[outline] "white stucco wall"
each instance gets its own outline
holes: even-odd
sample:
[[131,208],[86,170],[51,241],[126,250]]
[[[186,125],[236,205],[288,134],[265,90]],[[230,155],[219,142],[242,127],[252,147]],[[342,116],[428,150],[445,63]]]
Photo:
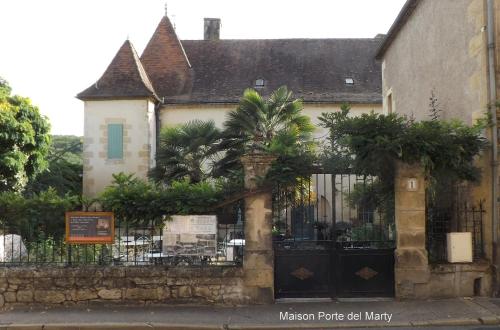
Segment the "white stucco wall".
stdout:
[[[107,186],[112,182],[112,174],[121,172],[128,173],[135,173],[138,177],[145,178],[154,158],[150,151],[155,149],[154,104],[145,99],[140,100],[85,101],[84,110],[84,148],[83,157],[84,161],[83,180],[83,195],[92,197],[97,196]],[[123,124],[124,130],[123,142],[124,146],[123,153],[123,159],[107,159],[107,124]]]
[[[226,118],[227,113],[236,108],[237,104],[217,105],[168,105],[163,107],[160,111],[160,122],[161,127],[179,125],[195,119],[206,121],[213,120],[217,127],[221,128]],[[311,117],[311,121],[318,127],[315,133],[316,138],[326,136],[327,131],[319,126],[319,122],[318,117],[324,112],[331,112],[340,111],[340,104],[304,104],[304,113]],[[382,113],[382,104],[354,104],[350,113],[354,116],[373,111]]]
[[[94,197],[104,190],[112,181],[112,174],[121,172],[132,173],[141,178],[146,178],[149,169],[155,165],[156,141],[155,105],[147,99],[140,100],[126,100],[86,101],[84,107],[84,152],[83,195]],[[236,108],[235,104],[227,105],[180,105],[163,107],[160,112],[160,127],[178,125],[195,119],[206,120],[213,120],[218,127],[222,127],[228,112]],[[124,156],[121,160],[107,159],[107,124],[124,124]],[[306,104],[303,111],[311,117],[313,123],[319,125],[318,117],[324,112],[340,111],[340,105],[334,104]],[[352,105],[352,116],[372,111],[381,112],[382,107],[379,103],[371,105]],[[315,133],[315,137],[326,137],[327,131],[319,127]]]

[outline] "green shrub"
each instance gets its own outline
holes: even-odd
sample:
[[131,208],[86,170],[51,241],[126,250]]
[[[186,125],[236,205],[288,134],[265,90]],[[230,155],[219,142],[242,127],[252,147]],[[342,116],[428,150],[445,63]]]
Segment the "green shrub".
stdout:
[[141,180],[131,175],[127,175],[123,173],[113,175],[114,180],[112,185],[106,188],[99,198],[104,210],[113,211],[116,217],[125,222],[139,224],[147,224],[152,223],[159,226],[162,223],[165,216],[184,214],[199,214],[209,212],[213,213],[211,208],[222,198],[221,187],[217,183],[202,182],[193,184],[186,181],[174,181],[170,186],[165,186]]
[[59,196],[53,188],[49,188],[48,190],[26,197],[20,194],[12,192],[6,192],[0,193],[0,222],[2,225],[2,232],[20,234],[26,240],[43,239],[50,237],[56,240],[60,240],[64,237],[65,225],[65,212],[80,209],[79,197],[70,195]]

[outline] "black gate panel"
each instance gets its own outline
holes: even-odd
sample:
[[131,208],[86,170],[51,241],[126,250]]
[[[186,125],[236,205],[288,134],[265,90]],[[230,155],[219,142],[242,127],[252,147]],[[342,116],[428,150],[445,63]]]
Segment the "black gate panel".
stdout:
[[394,296],[394,249],[353,249],[337,250],[337,265],[336,269],[337,281],[337,295],[340,297],[390,297]]
[[276,298],[321,297],[330,297],[334,272],[331,242],[317,242],[305,241],[283,242],[275,242],[275,294]]
[[283,187],[277,186],[273,192],[273,228],[275,259],[275,290],[276,298],[291,297],[342,297],[394,296],[394,257],[395,237],[394,208],[393,196],[389,193],[381,196],[378,178],[369,176],[352,174],[317,173],[307,177],[300,178],[296,184]]

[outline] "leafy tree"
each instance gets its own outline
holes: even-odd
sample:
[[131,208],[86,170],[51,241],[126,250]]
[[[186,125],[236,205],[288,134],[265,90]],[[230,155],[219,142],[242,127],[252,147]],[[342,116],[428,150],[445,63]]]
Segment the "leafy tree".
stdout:
[[11,88],[5,80],[0,79],[0,191],[22,191],[28,180],[34,178],[47,167],[47,163],[45,159],[49,149],[50,137],[49,133],[50,127],[47,119],[41,115],[37,107],[31,104],[30,99],[16,95],[11,95]]
[[26,188],[26,194],[38,193],[46,190],[50,187],[54,188],[61,197],[68,193],[74,195],[80,195],[82,190],[82,185],[83,163],[82,157],[83,145],[81,137],[73,136],[57,136],[52,136],[52,140],[47,158],[49,164],[47,169],[38,175],[35,179],[30,181]]
[[48,190],[37,193],[27,197],[15,192],[0,192],[0,222],[2,226],[7,232],[19,234],[28,241],[36,239],[41,239],[49,237],[56,239],[62,239],[64,234],[65,212],[80,209],[79,199],[75,196],[68,195],[62,196],[58,195],[54,189],[50,188]]
[[197,183],[205,180],[212,174],[213,166],[217,156],[218,151],[216,146],[220,139],[220,132],[215,126],[214,121],[206,121],[195,120],[176,127],[167,127],[161,130],[160,142],[156,157],[156,167],[151,171],[150,176],[154,179],[168,184],[175,180],[180,180],[187,179],[192,183]]
[[256,91],[252,89],[247,89],[239,103],[238,108],[228,114],[228,118],[224,125],[220,147],[226,153],[217,166],[217,174],[222,175],[230,175],[239,171],[241,167],[240,157],[246,153],[266,153],[278,156],[278,158],[270,172],[269,177],[278,182],[294,182],[297,177],[307,172],[314,159],[314,143],[312,137],[314,129],[309,117],[302,113],[303,105],[301,99],[293,99],[292,94],[283,86],[272,93],[269,98],[265,99]]

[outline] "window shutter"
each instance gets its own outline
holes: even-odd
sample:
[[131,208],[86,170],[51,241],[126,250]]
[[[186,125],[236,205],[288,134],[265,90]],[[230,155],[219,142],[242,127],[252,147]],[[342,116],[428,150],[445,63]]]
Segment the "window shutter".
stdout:
[[108,159],[123,159],[123,124],[108,124]]

